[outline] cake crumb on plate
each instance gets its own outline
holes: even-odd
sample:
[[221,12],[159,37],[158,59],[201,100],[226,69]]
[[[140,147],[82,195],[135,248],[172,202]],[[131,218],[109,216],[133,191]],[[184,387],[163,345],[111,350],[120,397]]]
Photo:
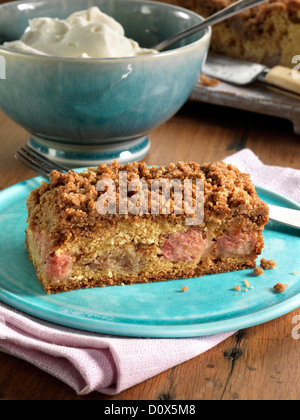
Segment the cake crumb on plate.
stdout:
[[246,279],[245,278],[244,282],[247,288],[249,288],[250,284],[250,282]]
[[284,293],[286,289],[288,286],[287,284],[283,284],[280,282],[278,282],[274,287],[275,291],[279,293]]
[[268,260],[264,258],[262,258],[260,262],[260,267],[264,269],[271,269],[275,268],[277,264],[276,263],[275,261],[271,259],[272,260]]
[[220,84],[220,80],[217,80],[219,79],[209,77],[204,74],[203,73],[200,77],[200,81],[204,86],[211,87],[215,87]]
[[263,274],[264,272],[264,270],[260,267],[256,267],[254,270],[254,274],[257,276],[259,276]]

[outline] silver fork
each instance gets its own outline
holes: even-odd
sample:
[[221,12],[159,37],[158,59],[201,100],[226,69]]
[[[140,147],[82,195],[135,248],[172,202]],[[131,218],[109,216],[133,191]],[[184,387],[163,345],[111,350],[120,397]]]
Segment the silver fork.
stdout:
[[16,153],[15,158],[19,160],[26,166],[39,175],[50,181],[50,174],[53,170],[57,170],[61,172],[67,173],[70,169],[66,167],[51,160],[39,152],[35,150],[31,147],[27,145],[28,146],[21,147]]
[[[69,168],[55,162],[46,157],[29,146],[25,146],[18,150],[15,157],[32,170],[41,176],[49,180],[50,178],[49,174],[54,170],[66,173],[69,171]],[[298,210],[286,208],[281,207],[272,205],[268,205],[269,207],[269,218],[275,221],[294,227],[300,228],[300,211]]]

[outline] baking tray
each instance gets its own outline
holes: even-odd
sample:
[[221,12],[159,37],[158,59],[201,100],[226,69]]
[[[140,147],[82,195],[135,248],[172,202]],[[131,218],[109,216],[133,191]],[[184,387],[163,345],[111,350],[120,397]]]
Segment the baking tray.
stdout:
[[257,83],[250,86],[243,87],[231,85],[223,82],[219,82],[214,86],[209,86],[205,84],[199,79],[190,97],[190,100],[203,102],[223,106],[244,110],[276,117],[288,120],[292,122],[295,134],[300,135],[300,102],[298,99],[277,93]]

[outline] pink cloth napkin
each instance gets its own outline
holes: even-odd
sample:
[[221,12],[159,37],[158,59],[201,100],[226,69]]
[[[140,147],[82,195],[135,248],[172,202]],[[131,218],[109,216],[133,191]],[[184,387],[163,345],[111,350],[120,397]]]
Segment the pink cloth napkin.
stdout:
[[[0,302],[0,351],[4,352],[27,361],[54,376],[70,386],[80,395],[84,395],[96,391],[109,395],[115,395],[170,368],[202,354],[235,333],[233,332],[204,337],[173,339],[161,339],[131,338],[92,333],[77,330],[59,326],[29,316]],[[246,149],[224,160],[228,163],[232,163],[244,171],[249,172],[254,182],[290,197],[295,200],[300,202],[300,171],[286,168],[280,168],[263,165],[250,150]]]

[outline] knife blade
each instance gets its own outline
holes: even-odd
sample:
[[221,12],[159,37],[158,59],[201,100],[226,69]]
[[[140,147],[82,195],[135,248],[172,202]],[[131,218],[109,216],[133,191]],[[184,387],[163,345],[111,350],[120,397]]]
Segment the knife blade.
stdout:
[[271,89],[283,94],[294,97],[300,100],[300,77],[295,77],[295,74],[291,68],[280,66],[275,66],[274,68],[270,68],[264,65],[243,60],[231,58],[226,56],[212,53],[210,53],[204,66],[203,73],[210,77],[215,78],[227,83],[239,86],[247,86],[257,82],[262,84]]

